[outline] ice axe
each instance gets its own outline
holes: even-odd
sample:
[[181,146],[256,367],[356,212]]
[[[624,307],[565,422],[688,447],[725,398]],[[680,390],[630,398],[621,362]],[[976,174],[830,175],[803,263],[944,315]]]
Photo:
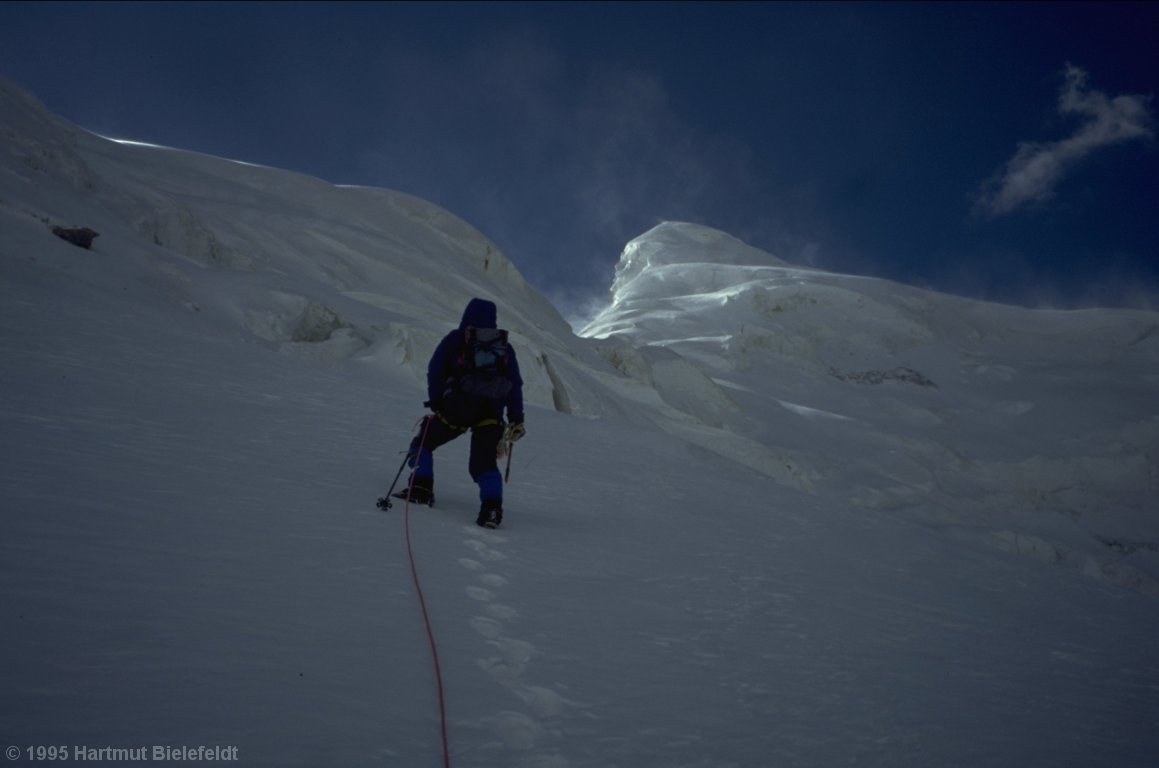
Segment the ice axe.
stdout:
[[504,483],[508,483],[511,466],[511,460],[513,451],[514,443],[513,441],[508,441],[507,448],[507,459],[504,477]]
[[506,466],[504,476],[504,483],[508,483],[511,466],[511,459],[514,445],[514,441],[511,438],[511,427],[509,424],[503,433],[497,453],[497,458],[501,458],[506,454]]

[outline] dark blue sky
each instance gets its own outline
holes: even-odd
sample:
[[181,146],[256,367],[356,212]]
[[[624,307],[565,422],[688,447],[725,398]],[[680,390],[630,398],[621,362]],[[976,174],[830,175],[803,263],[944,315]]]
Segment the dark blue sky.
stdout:
[[895,279],[945,291],[1035,306],[1159,306],[1159,163],[1154,99],[1159,83],[1159,5],[1118,3],[577,3],[7,3],[0,5],[0,71],[66,118],[93,131],[305,172],[336,183],[373,185],[402,190],[439,203],[491,236],[524,274],[569,314],[604,296],[623,243],[662,220],[689,220],[717,227],[790,261]]

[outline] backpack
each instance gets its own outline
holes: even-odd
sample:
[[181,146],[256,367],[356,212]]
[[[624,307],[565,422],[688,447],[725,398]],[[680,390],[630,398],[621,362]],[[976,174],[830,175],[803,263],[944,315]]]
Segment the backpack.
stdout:
[[509,349],[506,330],[491,328],[476,328],[469,326],[463,329],[462,342],[456,364],[457,390],[474,400],[503,402],[514,386],[509,374]]

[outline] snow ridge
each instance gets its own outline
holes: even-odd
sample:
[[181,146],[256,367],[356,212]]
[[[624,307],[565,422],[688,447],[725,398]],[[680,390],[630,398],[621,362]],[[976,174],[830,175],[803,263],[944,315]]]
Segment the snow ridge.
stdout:
[[[1101,546],[1111,528],[1124,527],[1144,541],[1159,537],[1150,499],[1159,486],[1159,419],[1150,405],[1159,357],[1155,313],[1118,310],[1043,312],[975,302],[879,280],[796,268],[704,226],[664,223],[627,244],[617,270],[612,303],[581,334],[631,346],[632,356],[616,345],[605,348],[607,358],[622,371],[664,392],[696,391],[680,410],[698,420],[697,436],[682,436],[803,490],[836,493],[870,509],[904,509],[916,519],[987,531],[981,538],[1004,548],[1012,537],[1031,534],[1051,542],[1049,559],[1159,597],[1159,570],[1149,557],[1125,563]],[[785,409],[755,424],[750,414],[765,413],[771,400]],[[684,367],[658,367],[654,361],[661,352]],[[1007,528],[1015,518],[1024,528],[1021,535]],[[819,414],[837,417],[822,425],[813,420]]]

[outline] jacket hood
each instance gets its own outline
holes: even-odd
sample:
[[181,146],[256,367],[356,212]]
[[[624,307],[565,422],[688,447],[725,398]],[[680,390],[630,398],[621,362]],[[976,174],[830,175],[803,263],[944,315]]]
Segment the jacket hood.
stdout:
[[497,328],[497,307],[493,302],[478,298],[473,298],[468,304],[464,311],[460,325],[460,330],[467,327],[484,328]]

